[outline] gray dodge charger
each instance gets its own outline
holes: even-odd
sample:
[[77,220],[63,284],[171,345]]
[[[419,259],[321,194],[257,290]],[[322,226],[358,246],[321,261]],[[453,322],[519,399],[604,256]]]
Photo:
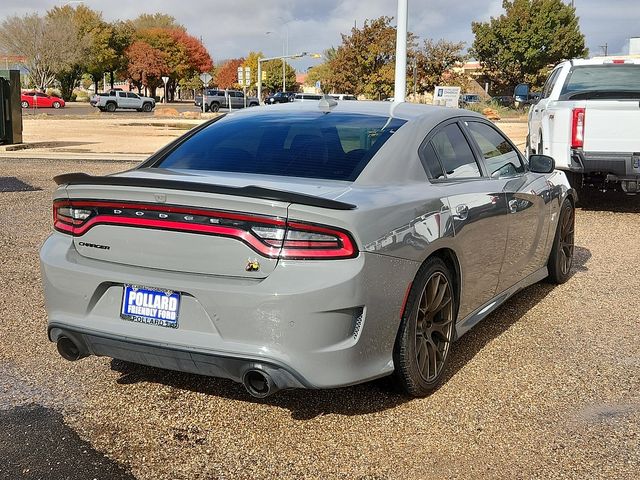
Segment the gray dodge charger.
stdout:
[[320,101],[252,109],[220,117],[193,129],[134,169],[106,177],[74,173],[58,176],[53,202],[54,231],[40,249],[48,319],[48,334],[63,357],[71,361],[95,354],[163,368],[241,381],[251,395],[262,398],[284,388],[326,388],[350,385],[390,375],[398,387],[411,396],[424,396],[437,387],[445,371],[452,343],[518,291],[545,278],[559,284],[569,278],[573,258],[575,193],[549,156],[535,155],[527,159],[495,125],[473,112],[420,105],[377,102],[336,102],[326,97]]

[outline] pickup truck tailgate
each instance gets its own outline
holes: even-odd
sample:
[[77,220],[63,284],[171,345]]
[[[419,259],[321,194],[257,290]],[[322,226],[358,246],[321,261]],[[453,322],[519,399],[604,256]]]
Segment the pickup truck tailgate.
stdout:
[[585,118],[584,147],[585,152],[610,152],[629,153],[640,152],[640,102],[640,100],[590,100],[586,102]]

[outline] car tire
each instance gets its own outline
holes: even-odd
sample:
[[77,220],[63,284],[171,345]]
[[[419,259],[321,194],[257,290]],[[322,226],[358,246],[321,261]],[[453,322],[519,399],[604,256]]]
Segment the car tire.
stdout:
[[102,107],[97,107],[100,112],[104,112],[106,110]]
[[152,111],[152,106],[151,104],[147,102],[148,103],[144,103],[142,107],[142,111],[147,113]]
[[558,223],[552,248],[547,265],[549,273],[548,279],[551,283],[558,284],[564,283],[570,278],[574,255],[575,221],[575,209],[572,203],[569,199],[565,199],[561,207]]
[[213,112],[218,112],[220,109],[220,104],[216,103],[217,102],[212,102],[210,106],[209,110]]
[[391,379],[398,389],[413,397],[422,397],[427,395],[439,386],[449,358],[450,349],[455,333],[455,318],[457,302],[454,291],[453,277],[449,269],[440,258],[432,257],[420,269],[411,287],[396,340],[393,355],[395,370]]
[[258,106],[258,103],[253,102],[249,104],[249,107],[254,107]]
[[29,108],[29,103],[26,101],[22,101],[21,103],[21,107],[24,108]]
[[117,107],[115,103],[111,102],[109,103],[107,103],[105,108],[106,110],[107,111],[111,113],[115,112]]
[[55,109],[59,109],[61,106],[60,102],[55,101],[55,102],[52,103],[52,107]]

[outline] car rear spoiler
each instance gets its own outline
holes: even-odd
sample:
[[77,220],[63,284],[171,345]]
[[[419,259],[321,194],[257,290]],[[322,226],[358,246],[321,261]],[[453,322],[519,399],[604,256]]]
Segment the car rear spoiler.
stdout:
[[320,197],[293,192],[271,189],[253,185],[242,187],[235,187],[195,182],[181,181],[151,178],[108,176],[94,176],[83,173],[70,173],[56,176],[53,180],[59,185],[104,185],[151,188],[200,192],[238,196],[299,204],[337,210],[351,210],[356,209],[356,205]]

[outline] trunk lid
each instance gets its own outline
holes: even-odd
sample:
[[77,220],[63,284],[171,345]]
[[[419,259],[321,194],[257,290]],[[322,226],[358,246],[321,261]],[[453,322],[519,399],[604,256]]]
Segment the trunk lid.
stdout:
[[589,100],[585,102],[585,117],[584,150],[588,152],[610,152],[629,153],[640,152],[640,137],[638,133],[640,129],[640,104],[639,99],[633,100]]
[[[67,195],[74,207],[92,212],[84,225],[77,227],[74,245],[80,255],[89,258],[121,264],[180,272],[262,279],[267,277],[277,266],[280,249],[266,241],[263,231],[284,228],[290,201],[173,188],[171,182],[189,181],[189,185],[223,185],[223,189],[247,187],[253,183],[251,176],[227,175],[217,176],[179,173],[155,169],[132,171],[112,177],[88,177],[102,179],[121,180],[137,182],[152,179],[168,182],[169,188],[129,185],[75,184],[71,182],[66,187]],[[332,197],[345,190],[344,186],[319,185],[303,181],[298,183],[287,183],[286,190],[304,194],[311,192]],[[261,185],[267,183],[262,176]]]

